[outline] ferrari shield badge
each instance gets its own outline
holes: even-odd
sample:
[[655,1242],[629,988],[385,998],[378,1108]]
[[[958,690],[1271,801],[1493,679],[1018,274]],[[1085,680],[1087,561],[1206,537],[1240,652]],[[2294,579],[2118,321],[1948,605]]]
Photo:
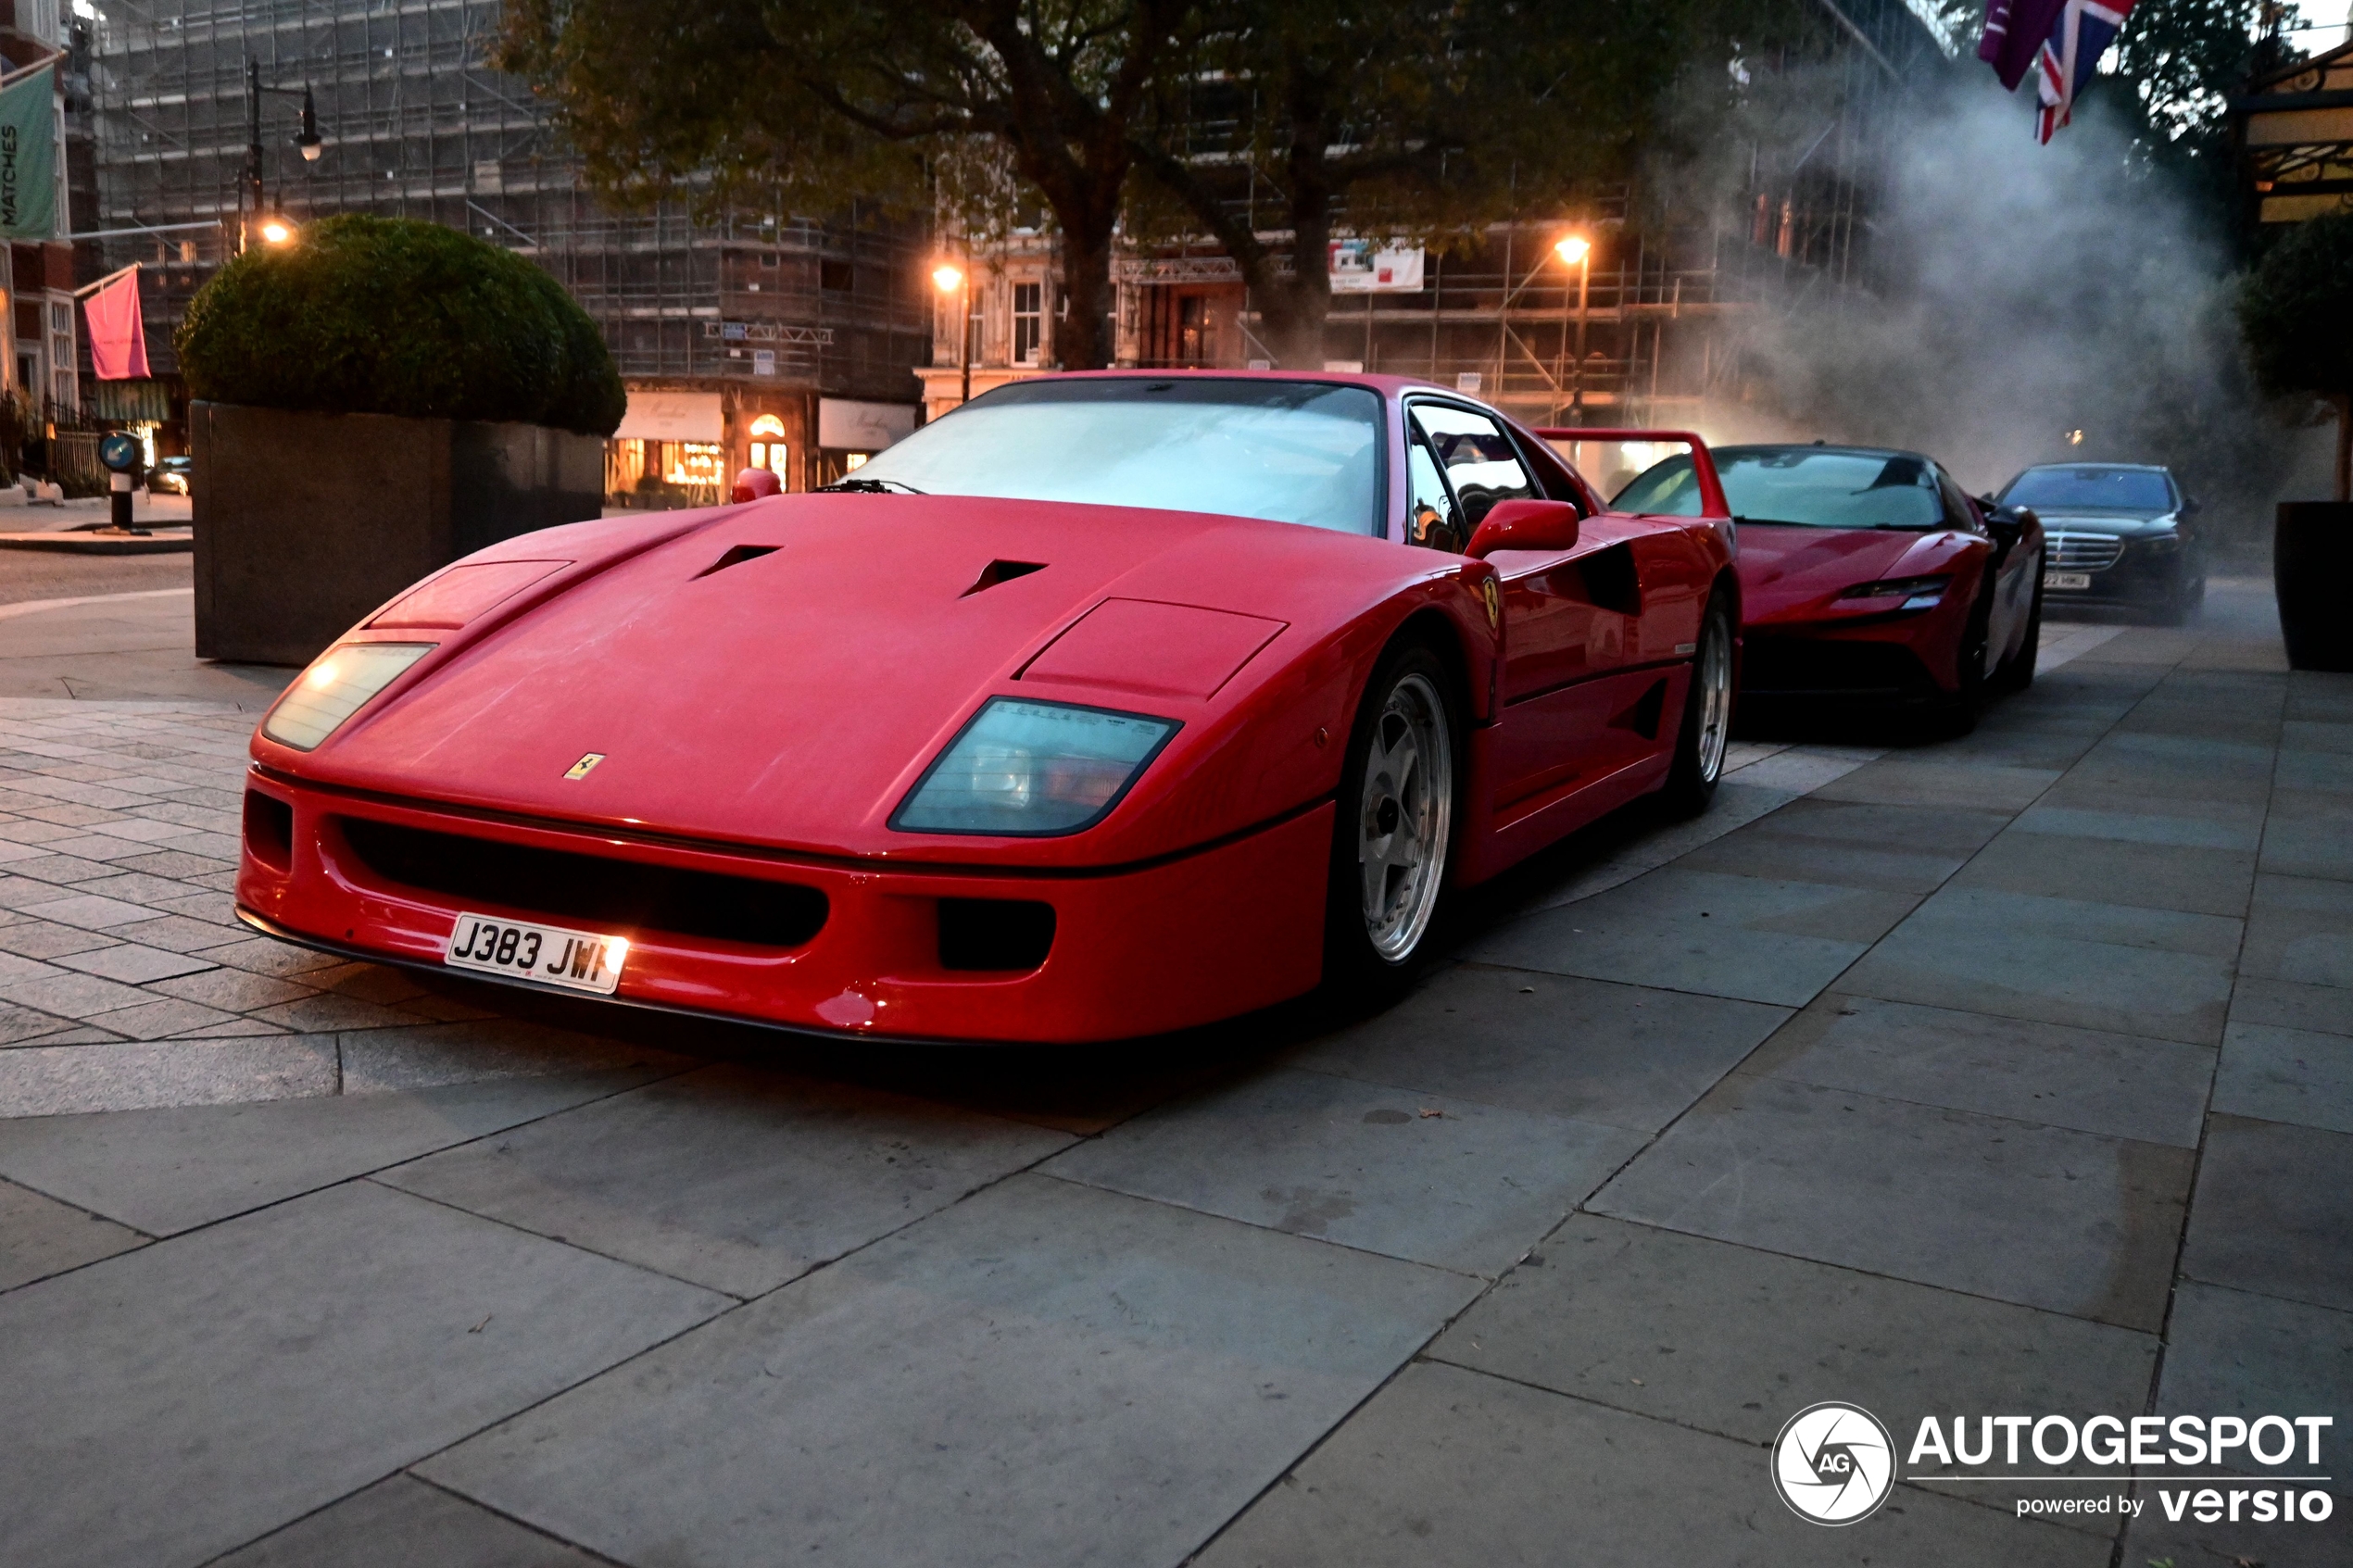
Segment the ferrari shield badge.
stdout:
[[606,758],[606,754],[592,752],[585,754],[566,771],[564,778],[570,781],[577,781],[583,779]]
[[1486,613],[1491,632],[1499,631],[1501,619],[1499,592],[1495,580],[1491,577],[1481,580],[1481,587]]

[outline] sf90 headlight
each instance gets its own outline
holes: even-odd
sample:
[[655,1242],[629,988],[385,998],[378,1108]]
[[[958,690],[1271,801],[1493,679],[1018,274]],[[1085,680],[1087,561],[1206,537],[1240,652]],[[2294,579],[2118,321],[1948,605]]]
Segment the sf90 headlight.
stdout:
[[1898,608],[1904,610],[1923,610],[1938,605],[1951,582],[1950,575],[1929,575],[1904,579],[1877,581],[1850,587],[1840,594],[1843,600],[1903,596],[1904,601]]
[[999,696],[990,699],[929,769],[895,814],[889,826],[900,831],[1047,836],[1080,831],[1104,817],[1179,726],[1177,721],[1103,709]]
[[437,645],[427,643],[358,643],[336,646],[313,663],[275,705],[262,725],[263,734],[279,744],[305,751],[315,748],[356,711]]

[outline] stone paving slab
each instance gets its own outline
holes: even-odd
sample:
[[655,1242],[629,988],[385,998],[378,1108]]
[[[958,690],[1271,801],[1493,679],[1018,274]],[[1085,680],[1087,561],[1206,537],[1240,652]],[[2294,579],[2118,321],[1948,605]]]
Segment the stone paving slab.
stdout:
[[1403,1259],[1492,1277],[1644,1145],[1640,1134],[1570,1119],[1397,1089],[1345,1077],[1294,1070],[1265,1073],[1246,1083],[1163,1106],[1058,1156],[1040,1168],[1048,1174]]
[[1479,962],[1788,1006],[1805,1004],[1908,912],[1914,900],[1906,896],[1837,885],[1668,869],[1571,906],[1542,911],[1474,942],[1465,955]]
[[2353,1135],[2217,1113],[2210,1117],[2206,1148],[2199,1168],[2196,1203],[2182,1253],[2181,1272],[2190,1279],[2353,1311]]
[[2345,1035],[2241,1022],[2234,1018],[2226,1032],[2211,1103],[2214,1110],[2243,1118],[2291,1123],[2353,1135],[2353,1039]]
[[758,1296],[1068,1147],[1071,1135],[879,1092],[713,1066],[554,1115],[503,1135],[418,1160],[381,1178],[405,1190],[739,1297]]
[[1881,1000],[1832,991],[1795,1016],[1743,1064],[1743,1072],[1915,1103],[2040,1123],[2051,1126],[2195,1149],[2199,1141],[2208,1090],[2215,1070],[2215,1052],[2193,1045]]
[[0,1296],[0,1385],[8,1390],[12,1440],[0,1448],[0,1529],[13,1568],[135,1563],[146,1568],[197,1564],[332,1501],[711,1316],[724,1298],[365,1183],[333,1188]]
[[218,1561],[213,1568],[593,1568],[600,1560],[404,1474],[381,1482]]
[[2227,1011],[2241,927],[2234,919],[1978,888],[1948,887],[1931,897],[1838,981],[1841,990],[1889,999],[2208,1045],[2219,1043]]
[[130,1228],[11,1182],[0,1181],[0,1293],[143,1246],[149,1238]]
[[617,1560],[697,1566],[766,1561],[898,1565],[969,1552],[1005,1563],[1176,1564],[1376,1387],[1478,1288],[1463,1276],[1034,1175],[1001,1185],[433,1459],[420,1468],[426,1478]]
[[1907,1568],[2108,1568],[2111,1545],[2105,1539],[2037,1523],[2018,1524],[1992,1511],[1911,1487],[1864,1525],[1831,1531],[1801,1521],[1763,1489],[1759,1448],[1441,1364],[1416,1364],[1194,1561],[1202,1568],[1421,1568],[1434,1562],[1548,1568],[1568,1562],[1709,1568],[1901,1564]]
[[0,1175],[159,1236],[176,1234],[623,1092],[653,1075],[639,1069],[468,1084],[405,1095],[346,1096],[0,1121]]
[[1290,1059],[1295,1065],[1395,1087],[1650,1133],[1663,1127],[1742,1060],[1790,1014],[1781,1007],[1466,963],[1443,970],[1404,1002],[1306,1046]]
[[1594,1212],[2150,1331],[2160,1326],[2192,1171],[2192,1151],[1737,1073],[1707,1097],[1591,1202]]
[[1769,1444],[1791,1412],[1828,1399],[1859,1403],[1905,1434],[1925,1414],[1957,1411],[2091,1411],[2138,1407],[2153,1375],[2159,1344],[2153,1335],[1607,1218],[1582,1213],[1571,1218],[1435,1341],[1427,1357],[1755,1445]]

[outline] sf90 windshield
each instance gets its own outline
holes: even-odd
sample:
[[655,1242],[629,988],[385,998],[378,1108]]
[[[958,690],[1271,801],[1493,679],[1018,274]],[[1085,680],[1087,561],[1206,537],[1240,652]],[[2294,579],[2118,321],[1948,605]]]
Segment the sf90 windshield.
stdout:
[[[1945,521],[1935,473],[1926,459],[1908,454],[1807,446],[1727,446],[1713,452],[1730,512],[1742,521],[1841,529],[1927,530],[1944,526]],[[1677,455],[1644,471],[1620,491],[1611,505],[1617,511],[1657,515],[1700,515],[1697,482],[1689,455]]]
[[924,428],[856,470],[850,480],[925,493],[1181,510],[1263,519],[1361,534],[1378,534],[1382,401],[1360,387],[1266,380],[1114,378],[1042,378],[999,388]]

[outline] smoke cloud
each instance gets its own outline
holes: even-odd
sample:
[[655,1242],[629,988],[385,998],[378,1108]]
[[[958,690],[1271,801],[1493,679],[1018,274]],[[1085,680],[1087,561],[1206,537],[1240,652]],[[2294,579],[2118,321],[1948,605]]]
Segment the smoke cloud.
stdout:
[[2233,309],[2235,286],[2223,236],[2159,176],[2134,170],[2132,146],[2118,127],[2086,112],[2045,146],[2032,140],[2028,106],[1990,84],[1953,87],[1899,132],[1871,233],[1872,285],[1869,292],[1789,285],[1768,291],[1741,335],[1734,397],[1713,400],[1711,422],[1721,439],[1822,439],[1920,449],[1944,461],[1972,491],[1994,489],[2030,464],[2072,458],[2169,464],[2223,533],[2249,543],[2269,529],[2271,501],[2324,482],[2298,471],[2326,443],[2287,426],[2257,392],[2246,369]]

